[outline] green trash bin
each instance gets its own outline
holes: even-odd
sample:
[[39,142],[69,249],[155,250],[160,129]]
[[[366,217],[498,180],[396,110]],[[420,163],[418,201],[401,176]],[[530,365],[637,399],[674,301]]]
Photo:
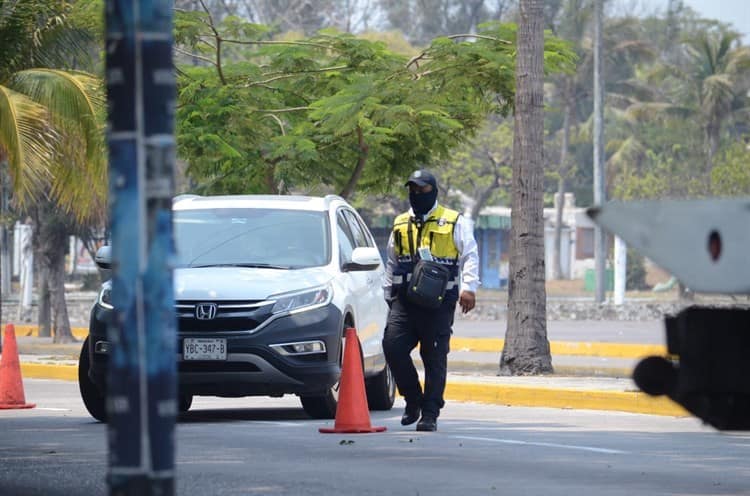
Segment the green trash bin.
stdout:
[[[586,269],[585,273],[584,284],[584,290],[590,292],[594,292],[596,288],[596,274],[594,269]],[[611,269],[605,269],[605,291],[614,291],[614,270],[610,268]]]

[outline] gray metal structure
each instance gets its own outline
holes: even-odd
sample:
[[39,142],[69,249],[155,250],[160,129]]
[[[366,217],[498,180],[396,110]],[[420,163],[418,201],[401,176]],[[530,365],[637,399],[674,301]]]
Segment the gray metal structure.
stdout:
[[[602,227],[620,236],[631,246],[677,277],[693,291],[709,293],[750,294],[750,228],[750,198],[671,201],[650,201],[627,203],[612,203],[590,209],[589,216]],[[666,395],[709,424],[721,430],[750,430],[750,363],[746,360],[750,349],[750,307],[743,305],[716,307],[693,305],[674,315],[665,316],[668,357],[647,357],[634,368],[633,378],[641,389],[652,395]]]

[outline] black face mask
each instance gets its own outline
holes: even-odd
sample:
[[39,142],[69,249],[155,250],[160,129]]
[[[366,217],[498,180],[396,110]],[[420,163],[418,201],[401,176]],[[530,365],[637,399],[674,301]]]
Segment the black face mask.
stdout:
[[409,193],[409,201],[413,210],[416,215],[425,215],[435,204],[437,197],[437,189],[433,188],[433,190],[427,193],[421,193],[417,194],[411,191]]

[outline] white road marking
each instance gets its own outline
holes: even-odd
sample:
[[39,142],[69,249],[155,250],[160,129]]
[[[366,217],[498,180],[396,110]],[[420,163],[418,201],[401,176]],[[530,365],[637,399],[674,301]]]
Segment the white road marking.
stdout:
[[533,446],[577,450],[608,454],[627,454],[627,452],[619,450],[603,448],[575,445],[541,442],[535,442],[516,440],[469,436],[449,436],[453,438],[470,440],[491,442],[504,444]]

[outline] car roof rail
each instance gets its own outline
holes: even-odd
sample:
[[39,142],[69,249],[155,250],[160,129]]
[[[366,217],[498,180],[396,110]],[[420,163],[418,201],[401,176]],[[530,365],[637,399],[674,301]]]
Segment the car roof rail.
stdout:
[[326,206],[328,206],[335,201],[339,201],[347,203],[345,199],[339,195],[333,194],[329,194],[325,195],[324,199]]
[[173,198],[172,203],[174,204],[180,201],[197,198],[201,198],[201,195],[193,194],[181,194],[174,197]]

